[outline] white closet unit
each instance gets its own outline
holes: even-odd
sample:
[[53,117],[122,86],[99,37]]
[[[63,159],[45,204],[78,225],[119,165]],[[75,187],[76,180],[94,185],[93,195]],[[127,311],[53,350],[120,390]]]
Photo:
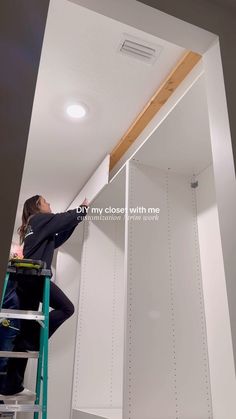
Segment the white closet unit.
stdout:
[[80,293],[75,356],[72,413],[73,419],[103,418],[118,419],[234,419],[236,409],[231,403],[235,389],[232,348],[216,196],[204,80],[202,75],[160,126],[101,192],[93,203],[92,208],[102,208],[104,217],[106,208],[124,208],[128,210],[126,216],[116,213],[117,220],[86,220],[82,256]]
[[[125,204],[125,167],[100,194],[94,201],[87,217],[92,216],[94,221],[85,220],[84,225],[84,243],[82,255],[81,278],[78,318],[77,338],[75,364],[73,404],[75,409],[102,413],[111,407],[111,414],[119,412],[117,417],[121,417],[123,382],[123,358],[124,336],[124,244],[125,240],[124,231],[124,217],[109,212],[109,207],[116,208],[124,208]],[[93,208],[97,208],[102,211],[100,217],[99,213],[93,213]]]

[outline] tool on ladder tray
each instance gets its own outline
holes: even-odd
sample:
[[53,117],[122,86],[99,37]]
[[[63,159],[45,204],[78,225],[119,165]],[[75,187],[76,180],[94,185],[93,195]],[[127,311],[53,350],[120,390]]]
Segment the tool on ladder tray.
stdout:
[[[35,320],[39,322],[41,326],[40,331],[40,343],[39,352],[28,352],[0,351],[0,358],[37,358],[37,371],[35,392],[27,390],[14,396],[9,396],[0,395],[0,400],[5,403],[0,404],[0,418],[16,418],[17,412],[34,412],[34,419],[38,419],[40,414],[41,419],[47,419],[47,391],[48,369],[48,338],[49,316],[50,279],[52,275],[51,270],[46,268],[46,263],[40,260],[24,259],[18,259],[14,258],[9,261],[4,283],[2,299],[0,307],[0,321],[3,326],[7,327],[11,327],[10,319],[22,319],[31,321]],[[10,273],[15,273],[18,281],[26,275],[32,275],[44,277],[44,286],[42,307],[42,311],[29,311],[6,309],[3,308],[4,300],[7,288]]]

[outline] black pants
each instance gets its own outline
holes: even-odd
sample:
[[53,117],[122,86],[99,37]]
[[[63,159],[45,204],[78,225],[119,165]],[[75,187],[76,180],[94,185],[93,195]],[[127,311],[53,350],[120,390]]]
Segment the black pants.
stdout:
[[[71,302],[57,285],[50,281],[50,306],[53,310],[49,314],[49,338],[58,329],[60,325],[74,313],[74,307]],[[20,310],[38,310],[39,304],[42,300],[43,292],[43,287],[44,281],[42,277],[38,277],[29,275],[19,280],[17,287],[17,293],[19,297],[20,305]],[[7,375],[1,392],[4,394],[13,394],[21,391],[24,389],[23,385],[24,375],[27,364],[27,358],[10,358],[8,364]],[[21,320],[20,334],[16,338],[14,347],[14,351],[39,350],[40,325],[35,320]]]

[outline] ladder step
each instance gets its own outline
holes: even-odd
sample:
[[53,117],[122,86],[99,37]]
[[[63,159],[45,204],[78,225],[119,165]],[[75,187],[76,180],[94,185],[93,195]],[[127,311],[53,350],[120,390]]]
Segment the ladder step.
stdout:
[[9,309],[2,309],[0,312],[0,318],[24,319],[33,320],[45,320],[45,317],[43,313],[42,312],[34,311],[15,310]]
[[[11,403],[24,401],[29,402],[34,402],[36,398],[36,394],[33,392],[27,389],[24,389],[22,393],[19,393],[11,395],[0,395],[0,400],[4,401],[4,402],[8,404],[2,405],[4,404],[0,404],[0,411],[1,411],[9,410],[9,402],[11,405]],[[3,407],[5,408],[2,410],[1,409]],[[31,405],[30,405],[31,407],[33,406]]]
[[0,351],[0,358],[4,357],[9,358],[39,358],[39,352],[35,351],[23,352],[5,351]]
[[0,403],[0,412],[41,412],[42,410],[41,406],[32,404],[11,404],[1,405]]

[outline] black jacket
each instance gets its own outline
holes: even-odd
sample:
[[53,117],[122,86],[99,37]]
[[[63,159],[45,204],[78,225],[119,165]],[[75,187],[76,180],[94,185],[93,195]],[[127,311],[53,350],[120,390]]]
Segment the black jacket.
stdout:
[[[24,240],[23,253],[24,258],[40,260],[45,261],[47,265],[47,269],[50,269],[53,257],[54,249],[63,244],[71,235],[76,227],[83,219],[87,213],[87,205],[82,205],[75,209],[67,211],[63,213],[36,213],[30,218]],[[81,212],[77,212],[81,210]]]

